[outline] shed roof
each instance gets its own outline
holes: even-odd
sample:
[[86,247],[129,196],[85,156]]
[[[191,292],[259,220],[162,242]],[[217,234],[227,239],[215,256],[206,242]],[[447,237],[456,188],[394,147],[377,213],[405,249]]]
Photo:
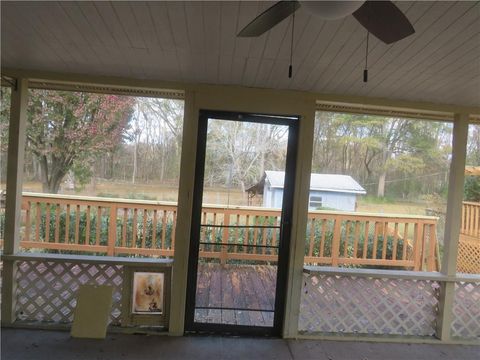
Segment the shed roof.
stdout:
[[[328,174],[311,174],[310,185],[310,190],[334,192],[361,194],[366,194],[366,190],[356,181],[350,175]],[[284,182],[285,172],[281,171],[265,171],[266,179],[272,188],[284,188]]]

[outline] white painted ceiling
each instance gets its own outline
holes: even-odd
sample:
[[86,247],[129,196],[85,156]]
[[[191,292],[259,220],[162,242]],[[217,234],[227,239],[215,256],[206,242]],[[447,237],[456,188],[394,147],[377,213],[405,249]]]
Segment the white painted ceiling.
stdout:
[[416,29],[416,34],[389,46],[370,36],[369,48],[369,83],[363,83],[362,75],[364,64],[366,32],[352,16],[337,21],[323,21],[302,8],[296,13],[293,64],[294,75],[291,80],[287,77],[290,53],[290,18],[259,38],[237,38],[236,33],[258,14],[274,3],[270,2],[1,2],[1,59],[3,67],[118,76],[147,79],[218,84],[230,84],[267,88],[303,90],[334,94],[345,94],[473,106],[480,106],[480,2],[396,2],[397,6],[406,14]]

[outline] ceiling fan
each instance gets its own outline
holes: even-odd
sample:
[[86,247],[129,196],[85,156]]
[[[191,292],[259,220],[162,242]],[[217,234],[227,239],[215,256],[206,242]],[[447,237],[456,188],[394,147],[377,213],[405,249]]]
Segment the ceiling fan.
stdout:
[[[368,53],[368,34],[371,33],[384,43],[389,44],[400,40],[416,32],[408,19],[397,6],[390,1],[280,1],[276,3],[255,18],[240,31],[237,35],[239,37],[257,37],[271,29],[283,20],[291,15],[295,16],[295,12],[302,6],[314,14],[326,20],[332,20],[341,18],[352,14],[355,18],[367,31],[367,55]],[[365,83],[368,75],[365,68],[364,77]],[[291,77],[291,66],[290,64],[289,77]],[[294,26],[292,26],[292,42],[293,40],[293,32]]]

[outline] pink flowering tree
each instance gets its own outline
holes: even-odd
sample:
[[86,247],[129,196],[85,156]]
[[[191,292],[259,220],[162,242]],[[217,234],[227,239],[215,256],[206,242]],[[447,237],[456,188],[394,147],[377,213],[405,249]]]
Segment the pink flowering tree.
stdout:
[[90,164],[98,153],[111,151],[120,143],[131,114],[135,99],[131,97],[78,92],[43,90],[30,90],[29,98],[27,136],[27,151],[31,151],[39,163],[43,192],[57,193],[64,178],[70,170],[89,178],[90,172]]

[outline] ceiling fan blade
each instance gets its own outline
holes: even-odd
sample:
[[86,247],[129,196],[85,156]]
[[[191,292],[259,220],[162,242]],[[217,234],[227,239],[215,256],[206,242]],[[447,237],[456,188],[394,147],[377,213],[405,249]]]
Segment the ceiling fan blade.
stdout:
[[240,37],[256,37],[261,35],[272,28],[280,22],[295,12],[300,6],[299,1],[280,1],[275,4],[266,10],[258,16],[240,31],[237,36]]
[[360,8],[353,13],[353,15],[366,29],[380,40],[387,44],[396,42],[416,32],[408,19],[397,6],[390,1],[366,1]]

